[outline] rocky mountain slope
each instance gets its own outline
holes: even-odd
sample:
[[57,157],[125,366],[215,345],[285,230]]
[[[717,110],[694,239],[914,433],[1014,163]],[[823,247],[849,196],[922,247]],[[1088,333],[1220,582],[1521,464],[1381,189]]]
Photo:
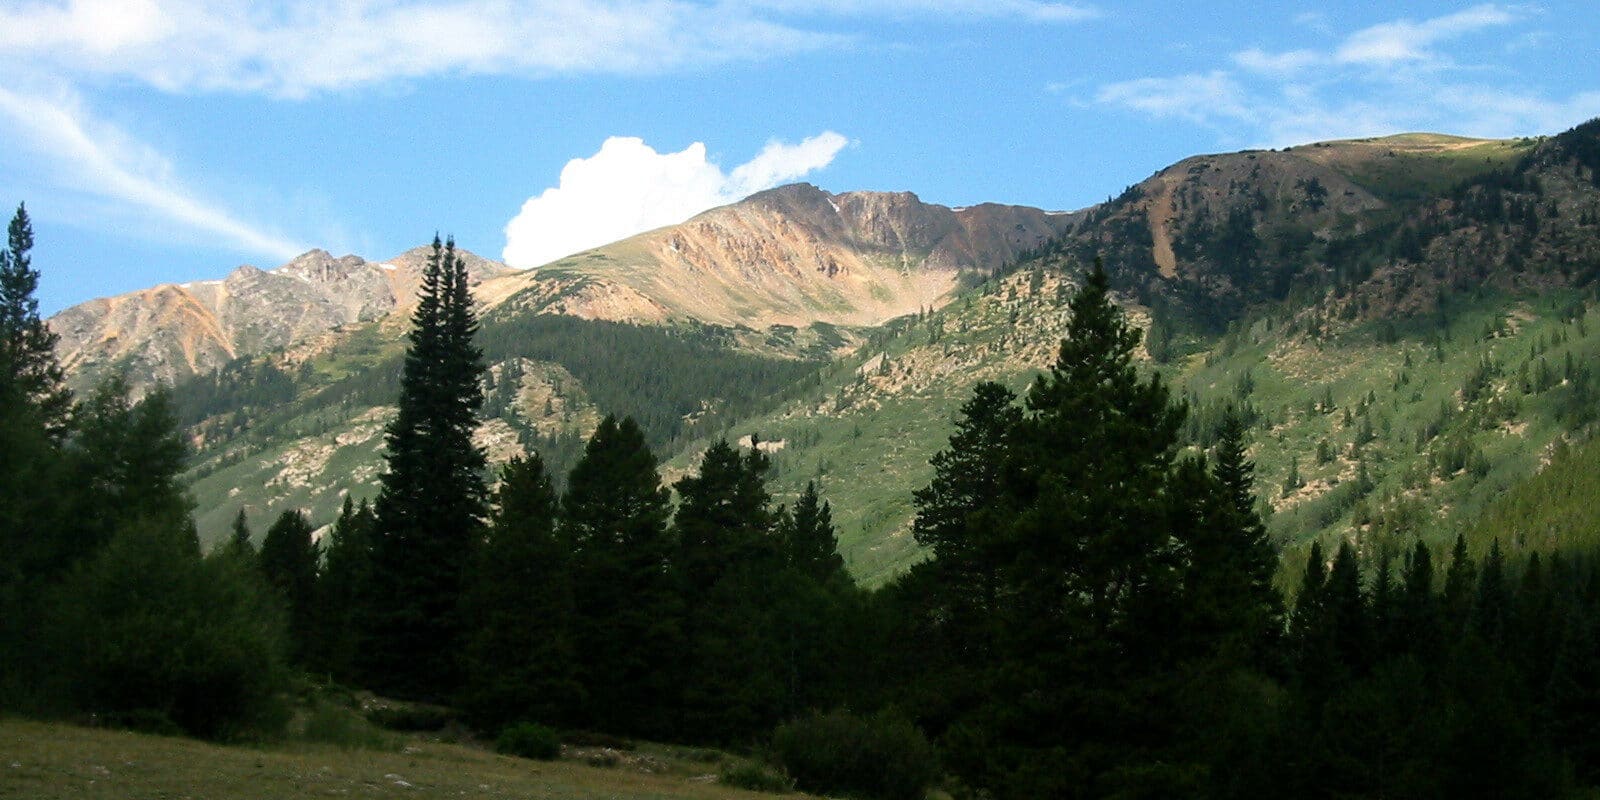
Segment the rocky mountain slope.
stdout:
[[993,203],[958,209],[923,203],[912,193],[851,192],[832,195],[806,183],[761,192],[738,203],[709,211],[682,224],[653,231],[557,261],[540,269],[492,282],[482,293],[490,304],[505,300],[524,310],[562,313],[589,319],[660,322],[675,319],[763,329],[776,325],[803,327],[815,323],[868,326],[947,302],[963,274],[992,272],[1071,227],[1077,216]]
[[[910,193],[853,192],[834,196],[810,185],[792,185],[758,194],[739,203],[708,211],[688,221],[567,258],[538,270],[520,271],[466,252],[476,296],[486,309],[508,302],[521,314],[557,313],[585,319],[662,324],[690,321],[763,330],[776,326],[804,328],[816,324],[870,326],[947,301],[963,274],[991,272],[1068,228],[1075,217],[1028,208],[988,204],[957,210],[923,203]],[[319,348],[331,345],[328,334],[390,317],[411,307],[427,248],[418,248],[381,263],[313,250],[270,272],[244,265],[221,280],[168,285],[76,305],[51,318],[50,326],[61,335],[60,354],[76,388],[86,388],[108,372],[124,372],[135,386],[175,382],[216,369],[230,361],[317,340]]]
[[[1071,284],[1094,257],[1103,257],[1126,308],[1147,329],[1148,368],[1166,371],[1194,411],[1189,437],[1203,447],[1223,403],[1245,406],[1252,415],[1262,497],[1274,507],[1272,531],[1292,552],[1318,537],[1351,536],[1375,547],[1400,535],[1444,536],[1470,522],[1491,495],[1535,472],[1558,443],[1586,438],[1593,429],[1599,344],[1594,289],[1600,265],[1600,122],[1537,140],[1488,141],[1416,135],[1197,157],[1167,168],[1101,206],[1068,215],[992,205],[958,210],[920,204],[912,195],[828,194],[809,186],[788,187],[529,272],[489,274],[475,290],[486,306],[482,341],[491,372],[482,444],[497,458],[534,447],[563,470],[600,413],[640,417],[671,476],[684,473],[712,438],[758,435],[773,454],[780,501],[817,479],[834,506],[847,559],[859,576],[879,581],[922,556],[909,538],[910,492],[928,479],[927,460],[949,436],[951,416],[977,379],[992,378],[1021,389],[1053,357]],[[370,494],[399,365],[401,320],[350,323],[180,383],[177,395],[198,451],[192,474],[203,534],[219,537],[241,506],[262,526],[284,507],[306,508],[326,522],[345,493]]]
[[[833,365],[810,391],[733,429],[758,432],[773,445],[777,488],[791,495],[814,479],[834,501],[844,551],[857,575],[880,580],[922,556],[909,536],[912,492],[932,476],[926,460],[946,443],[955,411],[977,380],[996,379],[1020,391],[1052,361],[1074,277],[1098,256],[1104,258],[1134,319],[1149,330],[1146,368],[1163,370],[1191,407],[1190,441],[1204,447],[1226,403],[1250,413],[1261,497],[1272,509],[1271,531],[1294,559],[1316,538],[1347,537],[1376,550],[1417,534],[1438,541],[1470,527],[1490,499],[1535,474],[1561,444],[1592,436],[1600,411],[1600,340],[1588,332],[1600,323],[1595,291],[1600,272],[1600,122],[1549,139],[1491,142],[1418,135],[1188,159],[1087,213],[1083,225],[1016,269],[940,309],[881,328],[856,354]],[[671,465],[687,469],[699,447],[691,444]]]
[[[417,248],[383,262],[370,262],[353,255],[336,258],[323,250],[312,250],[271,271],[243,265],[221,280],[166,284],[129,294],[86,302],[64,310],[49,320],[50,327],[60,336],[57,353],[74,389],[82,391],[110,372],[124,373],[135,387],[174,382],[217,369],[235,359],[279,350],[347,326],[376,321],[412,307],[429,248]],[[505,265],[467,253],[463,254],[475,284],[509,270]]]

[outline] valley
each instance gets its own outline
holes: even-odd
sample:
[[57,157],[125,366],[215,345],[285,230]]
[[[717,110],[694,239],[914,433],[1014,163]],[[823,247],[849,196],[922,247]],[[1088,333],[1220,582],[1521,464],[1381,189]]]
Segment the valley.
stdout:
[[[1147,330],[1142,356],[1191,404],[1188,440],[1203,447],[1224,404],[1247,409],[1271,531],[1291,562],[1313,541],[1357,540],[1368,550],[1396,546],[1401,531],[1441,542],[1474,521],[1486,502],[1535,472],[1559,443],[1587,435],[1595,359],[1592,243],[1600,240],[1590,126],[1543,140],[1488,141],[1418,134],[1185,159],[1103,205],[1068,215],[995,205],[956,210],[922,204],[909,194],[826,193],[804,184],[788,187],[526,273],[472,258],[490,375],[480,443],[496,461],[537,448],[561,474],[603,413],[631,414],[642,421],[670,479],[685,473],[713,439],[757,437],[768,445],[780,501],[814,480],[836,508],[841,550],[857,578],[879,584],[925,556],[910,538],[910,493],[930,479],[929,458],[944,445],[954,412],[978,380],[995,379],[1020,391],[1051,361],[1065,325],[1063,304],[1085,264],[1102,257],[1131,319]],[[400,332],[415,271],[407,256],[378,264],[311,254],[275,272],[239,272],[220,284],[88,304],[57,316],[77,385],[125,368],[138,386],[169,379],[196,449],[190,473],[202,537],[215,542],[240,508],[265,521],[294,506],[326,525],[346,495],[372,496],[399,370]],[[229,287],[251,280],[266,287],[340,287],[340,305],[276,289],[257,296]],[[299,322],[264,329],[251,316]],[[298,302],[311,309],[295,318],[283,309]]]

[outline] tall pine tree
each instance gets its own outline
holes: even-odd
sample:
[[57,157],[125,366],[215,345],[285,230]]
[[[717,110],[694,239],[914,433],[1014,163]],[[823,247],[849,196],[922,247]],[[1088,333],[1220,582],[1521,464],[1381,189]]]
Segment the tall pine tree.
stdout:
[[8,227],[7,247],[0,249],[0,397],[5,405],[24,403],[35,410],[51,438],[59,443],[67,433],[72,399],[64,384],[64,375],[54,356],[54,347],[58,338],[40,318],[35,296],[40,274],[31,266],[31,252],[34,242],[30,220],[23,205],[19,206]]
[[460,598],[468,564],[481,533],[486,493],[483,477],[486,457],[471,440],[483,401],[481,353],[472,341],[477,329],[465,265],[451,241],[442,244],[436,236],[426,268],[408,342],[397,415],[386,431],[387,464],[375,510],[378,521],[370,591],[362,610],[364,672],[371,687],[405,697],[438,699],[451,696],[461,683],[458,657],[465,640]]

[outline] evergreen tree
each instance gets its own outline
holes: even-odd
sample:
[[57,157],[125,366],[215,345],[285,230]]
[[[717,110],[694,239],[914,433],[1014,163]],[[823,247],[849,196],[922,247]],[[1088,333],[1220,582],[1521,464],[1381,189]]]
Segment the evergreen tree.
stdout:
[[1436,651],[1435,645],[1438,641],[1438,608],[1436,596],[1433,589],[1434,573],[1430,551],[1423,542],[1417,541],[1405,565],[1399,604],[1397,627],[1400,633],[1396,641],[1400,652],[1411,652],[1427,658]]
[[1473,610],[1474,631],[1490,645],[1496,647],[1502,645],[1511,613],[1512,598],[1505,573],[1505,562],[1497,538],[1491,542],[1490,549],[1479,572],[1477,589]]
[[657,735],[672,730],[677,694],[676,676],[682,645],[681,596],[676,584],[672,561],[677,549],[668,527],[669,493],[660,483],[656,461],[635,421],[608,416],[601,422],[569,476],[562,502],[561,534],[573,554],[576,633],[575,642],[580,662],[585,665],[586,721],[594,728],[622,733]]
[[726,571],[750,561],[775,554],[775,543],[771,535],[776,519],[769,509],[770,497],[764,486],[764,475],[770,465],[768,458],[755,447],[747,454],[741,454],[723,439],[712,445],[703,456],[698,474],[685,477],[674,485],[679,497],[679,506],[674,521],[679,549],[676,566],[691,598],[715,585]]
[[1003,485],[1012,457],[1014,439],[1022,421],[1022,410],[1016,406],[1016,395],[999,383],[983,382],[975,386],[972,397],[963,405],[948,447],[930,459],[935,475],[929,486],[912,494],[916,513],[911,532],[918,543],[933,550],[940,603],[948,609],[950,635],[975,649],[968,658],[981,661],[993,637],[987,630],[997,609],[1001,572],[1008,557],[1000,536],[1007,511]]
[[1444,618],[1451,636],[1459,635],[1464,632],[1471,613],[1476,588],[1476,567],[1469,554],[1464,535],[1457,536],[1452,552],[1451,562],[1446,574],[1442,602]]
[[1332,639],[1336,662],[1352,674],[1360,675],[1371,665],[1373,658],[1373,633],[1369,605],[1361,583],[1361,567],[1354,549],[1348,541],[1342,541],[1321,594],[1325,626]]
[[110,378],[99,386],[73,413],[76,430],[67,445],[65,460],[75,513],[73,522],[51,537],[52,551],[46,558],[57,570],[91,553],[110,540],[116,530],[140,521],[165,529],[194,531],[189,515],[192,505],[181,482],[188,451],[179,433],[169,394],[164,390],[153,391],[136,403],[129,398],[129,386],[120,378]]
[[773,618],[775,590],[779,588],[783,559],[774,531],[776,521],[763,480],[770,463],[757,447],[743,454],[721,440],[706,450],[698,472],[674,484],[680,500],[674,521],[679,548],[677,566],[684,588],[688,658],[681,683],[685,730],[695,737],[713,741],[730,741],[754,734],[778,721],[785,695],[780,632]]
[[1267,664],[1283,629],[1283,601],[1273,581],[1279,560],[1255,505],[1254,465],[1246,456],[1244,423],[1230,406],[1220,426],[1210,475],[1215,484],[1201,494],[1202,525],[1188,537],[1189,558],[1185,575],[1186,606],[1202,615],[1198,624],[1224,656],[1258,668]]
[[64,384],[64,375],[55,358],[54,347],[58,338],[40,318],[35,296],[40,273],[31,267],[31,252],[34,242],[32,228],[24,205],[20,205],[8,227],[7,247],[0,250],[0,398],[6,406],[20,401],[34,408],[53,442],[60,442],[67,433],[72,400]]
[[851,696],[870,696],[858,671],[865,659],[858,654],[867,637],[851,642],[851,627],[860,623],[863,615],[862,599],[837,550],[837,532],[832,521],[831,505],[819,497],[815,483],[810,481],[793,508],[778,511],[778,530],[782,567],[769,598],[773,608],[772,632],[777,642],[784,681],[783,715],[791,718],[803,710],[834,708]]
[[558,498],[540,456],[535,454],[528,458],[515,457],[502,468],[486,539],[475,563],[466,604],[472,624],[466,650],[467,680],[461,696],[461,705],[475,725],[491,732],[516,721],[535,721],[547,724],[572,724],[582,703],[579,665],[574,647],[571,555],[557,534]]
[[442,245],[436,236],[426,267],[408,342],[397,415],[386,431],[387,464],[375,510],[378,521],[370,588],[360,616],[365,643],[364,670],[373,688],[403,697],[443,698],[460,687],[458,656],[463,645],[465,624],[459,608],[465,573],[481,531],[486,491],[483,481],[485,455],[471,441],[483,400],[481,355],[472,340],[477,328],[465,266],[451,241]]
[[342,681],[354,681],[357,677],[357,655],[362,649],[362,631],[357,622],[361,601],[371,595],[374,544],[377,522],[375,515],[365,499],[357,506],[346,494],[340,515],[330,530],[324,553],[324,562],[317,582],[319,614],[317,640],[312,659],[315,667]]
[[246,510],[241,506],[232,525],[230,536],[223,550],[232,556],[248,561],[254,559],[256,552],[252,539],[252,535],[249,525]]
[[849,581],[844,562],[838,551],[837,533],[832,521],[831,505],[820,498],[814,481],[809,481],[793,509],[780,511],[778,524],[779,536],[785,564],[821,585],[827,585]]
[[291,509],[283,512],[265,534],[257,561],[268,585],[276,591],[286,610],[292,655],[295,660],[303,662],[310,656],[316,631],[318,549],[313,540],[313,529],[301,511]]
[[1312,541],[1291,617],[1289,634],[1296,676],[1302,679],[1319,676],[1318,666],[1333,657],[1329,640],[1325,633],[1326,617],[1324,593],[1327,576],[1325,557],[1319,541]]
[[992,699],[970,724],[992,754],[979,774],[966,777],[1005,796],[1071,796],[1088,782],[1129,780],[1123,789],[1143,792],[1186,771],[1180,764],[1134,775],[1125,772],[1136,753],[1169,747],[1171,719],[1156,709],[1167,704],[1160,677],[1180,615],[1181,551],[1168,532],[1167,493],[1185,407],[1172,404],[1160,376],[1141,377],[1132,359],[1141,337],[1110,298],[1109,278],[1097,263],[1069,304],[1070,319],[1055,364],[1029,388],[1024,416],[1016,431],[996,505],[1017,510],[1001,531],[1003,560],[999,609],[1002,654],[986,690]]

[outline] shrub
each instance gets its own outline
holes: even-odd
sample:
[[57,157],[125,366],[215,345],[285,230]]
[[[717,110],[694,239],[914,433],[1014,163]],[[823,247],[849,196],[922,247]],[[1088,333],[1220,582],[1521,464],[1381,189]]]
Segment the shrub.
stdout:
[[885,800],[920,800],[940,772],[936,751],[917,728],[900,718],[884,713],[864,718],[841,710],[802,718],[779,727],[773,735],[773,750],[776,760],[793,778],[797,787],[811,793],[870,797]]
[[560,738],[554,730],[546,726],[533,723],[524,722],[511,725],[503,729],[496,742],[495,748],[497,752],[520,757],[542,760],[554,760],[560,755]]
[[192,532],[169,530],[157,524],[135,524],[117,533],[101,552],[73,572],[56,592],[51,635],[60,664],[53,677],[64,684],[74,708],[143,728],[166,728],[166,720],[188,734],[209,738],[229,738],[279,731],[289,716],[283,693],[288,683],[283,610],[257,574],[232,558],[202,559]]
[[755,762],[744,762],[733,766],[724,767],[719,776],[719,783],[736,788],[752,791],[772,793],[786,793],[792,791],[794,786],[791,780],[767,767]]

